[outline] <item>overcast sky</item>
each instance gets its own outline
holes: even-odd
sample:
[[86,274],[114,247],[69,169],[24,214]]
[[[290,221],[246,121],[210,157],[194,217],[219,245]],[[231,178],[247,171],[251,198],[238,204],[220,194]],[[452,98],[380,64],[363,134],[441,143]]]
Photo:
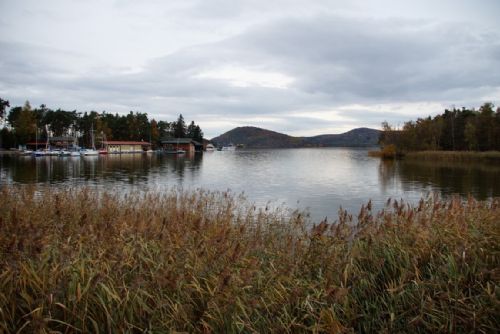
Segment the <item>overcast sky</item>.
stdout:
[[21,105],[28,99],[34,107],[45,103],[48,107],[82,111],[90,110],[125,113],[131,110],[145,112],[153,119],[173,121],[181,112],[187,121],[196,120],[209,139],[237,126],[253,125],[293,135],[311,135],[342,132],[361,126],[378,128],[384,119],[397,126],[409,120],[436,114],[451,106],[477,107],[487,101],[500,105],[500,0],[421,0],[417,1],[373,0],[338,1],[334,0],[114,0],[0,0],[0,97],[11,101],[11,106]]

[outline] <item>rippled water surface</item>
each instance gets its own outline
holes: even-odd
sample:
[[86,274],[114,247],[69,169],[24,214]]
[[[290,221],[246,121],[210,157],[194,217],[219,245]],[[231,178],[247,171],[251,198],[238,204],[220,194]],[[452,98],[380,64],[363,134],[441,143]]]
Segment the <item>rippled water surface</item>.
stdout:
[[248,200],[262,207],[269,202],[274,206],[282,204],[292,208],[308,209],[314,221],[325,218],[335,219],[340,206],[356,213],[362,204],[371,199],[377,208],[381,208],[388,198],[403,199],[414,203],[431,192],[437,192],[445,196],[456,193],[464,196],[471,194],[480,199],[486,199],[492,196],[500,196],[500,166],[477,164],[412,163],[401,161],[383,161],[368,156],[366,149],[326,148],[316,149],[243,150],[232,152],[209,152],[202,154],[176,156],[155,154],[115,155],[82,158],[60,157],[0,156],[0,184],[44,184],[58,187],[77,186],[87,186],[114,191],[129,191],[164,190],[173,187],[188,189],[200,188],[221,191],[229,190],[236,194],[244,193]]

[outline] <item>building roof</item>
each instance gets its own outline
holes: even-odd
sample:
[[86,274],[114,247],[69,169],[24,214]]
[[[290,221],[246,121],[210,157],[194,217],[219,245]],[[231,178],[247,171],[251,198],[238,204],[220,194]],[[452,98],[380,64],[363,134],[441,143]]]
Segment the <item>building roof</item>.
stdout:
[[151,143],[142,141],[104,141],[104,144],[111,145],[142,145],[147,146],[151,145]]
[[64,136],[60,137],[49,137],[49,141],[66,141],[71,142],[76,141],[76,138],[67,136]]
[[161,143],[164,144],[186,144],[193,143],[195,146],[202,145],[202,144],[196,141],[191,138],[171,138],[167,139],[161,140]]

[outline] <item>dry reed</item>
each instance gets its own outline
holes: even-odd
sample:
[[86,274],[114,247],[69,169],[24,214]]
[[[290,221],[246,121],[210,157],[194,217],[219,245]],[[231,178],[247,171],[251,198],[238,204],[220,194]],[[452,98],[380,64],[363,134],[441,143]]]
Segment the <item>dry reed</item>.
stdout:
[[88,189],[48,190],[40,197],[36,188],[3,187],[0,194],[0,332],[12,333],[87,332],[101,333],[174,332],[233,333],[293,332],[332,333],[368,332],[497,332],[500,325],[500,265],[500,202],[496,199],[489,202],[429,199],[414,207],[398,201],[390,201],[384,210],[373,214],[370,202],[356,216],[340,210],[338,220],[332,224],[325,222],[312,226],[303,213],[282,209],[259,209],[228,193],[175,191],[124,196],[107,193],[99,194]]
[[413,160],[426,161],[438,161],[461,162],[500,162],[500,152],[496,151],[477,152],[475,151],[418,151],[416,152],[407,152],[405,155],[405,159]]
[[383,147],[380,150],[376,151],[370,151],[369,150],[368,155],[372,157],[376,157],[384,159],[394,159],[398,157],[401,157],[401,153],[396,151],[396,146],[391,144]]

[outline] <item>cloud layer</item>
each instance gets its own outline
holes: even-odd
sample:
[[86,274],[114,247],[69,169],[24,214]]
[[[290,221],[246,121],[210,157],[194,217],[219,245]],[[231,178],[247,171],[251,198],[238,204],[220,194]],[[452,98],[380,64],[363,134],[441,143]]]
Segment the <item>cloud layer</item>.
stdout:
[[[110,55],[104,62],[89,50],[73,49],[17,40],[12,36],[0,35],[0,95],[18,105],[28,98],[32,103],[81,110],[105,110],[112,112],[142,111],[157,119],[174,120],[179,113],[198,122],[210,138],[235,126],[253,125],[297,135],[306,135],[341,132],[357,126],[377,127],[384,120],[397,124],[410,119],[437,113],[452,105],[476,106],[488,100],[498,104],[500,99],[500,37],[495,30],[472,23],[401,17],[397,18],[356,16],[321,9],[329,8],[327,2],[318,2],[299,16],[297,9],[305,5],[300,1],[292,2],[293,11],[277,14],[274,8],[267,8],[269,12],[256,19],[255,9],[246,2],[225,6],[193,1],[174,9],[202,27],[212,27],[220,23],[221,29],[209,38],[192,37],[192,44],[179,46],[166,55],[141,58],[144,62],[116,61]],[[120,1],[113,4],[124,11],[138,5]],[[162,33],[156,32],[154,43],[162,43]],[[168,32],[164,32],[165,40],[174,38]],[[245,22],[236,24],[235,17]],[[185,22],[177,18],[176,25]]]

